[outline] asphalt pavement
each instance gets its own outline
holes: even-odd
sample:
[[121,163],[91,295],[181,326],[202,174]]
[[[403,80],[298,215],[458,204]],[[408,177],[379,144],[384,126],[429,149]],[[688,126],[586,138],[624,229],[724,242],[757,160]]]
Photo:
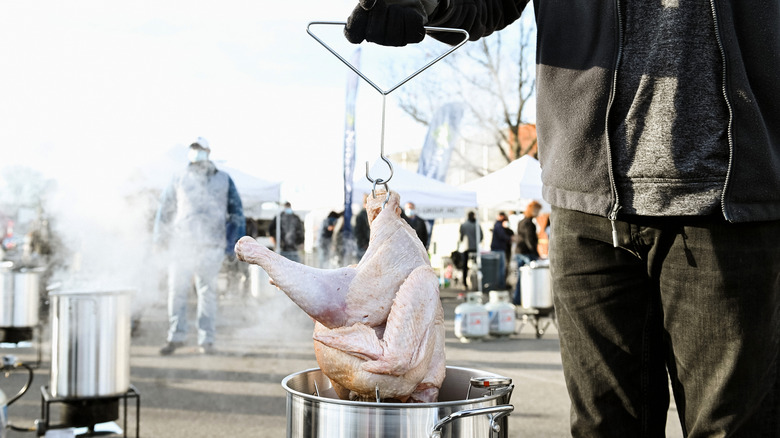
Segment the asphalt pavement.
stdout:
[[[216,355],[202,355],[197,352],[194,325],[194,299],[190,307],[191,334],[188,344],[170,356],[160,356],[158,352],[165,340],[166,324],[165,294],[142,313],[138,332],[133,336],[130,355],[131,383],[140,397],[140,418],[132,398],[128,403],[126,435],[136,437],[136,419],[140,420],[139,436],[147,438],[240,437],[276,438],[286,436],[285,392],[280,383],[289,374],[317,367],[311,339],[313,322],[278,290],[256,298],[248,294],[223,296],[220,300]],[[556,327],[551,323],[540,338],[532,325],[518,322],[518,331],[510,336],[463,343],[453,333],[454,308],[460,303],[457,289],[443,289],[441,295],[446,321],[446,349],[447,365],[479,369],[512,378],[515,388],[511,399],[514,409],[509,418],[508,437],[560,438],[568,436],[569,402],[564,382]],[[42,418],[42,387],[50,383],[50,331],[44,326],[41,348],[43,360],[35,371],[32,385],[25,395],[8,407],[9,422],[20,428],[33,427],[35,420]],[[10,397],[24,385],[27,376],[20,370],[0,379],[0,388]],[[17,355],[24,363],[34,363],[37,349],[34,345],[24,348],[5,346],[0,353]],[[667,427],[667,437],[681,437],[673,405]],[[8,438],[35,437],[37,433],[8,430]],[[54,429],[48,435],[69,434],[83,430]],[[123,426],[124,415],[120,409],[119,427]]]

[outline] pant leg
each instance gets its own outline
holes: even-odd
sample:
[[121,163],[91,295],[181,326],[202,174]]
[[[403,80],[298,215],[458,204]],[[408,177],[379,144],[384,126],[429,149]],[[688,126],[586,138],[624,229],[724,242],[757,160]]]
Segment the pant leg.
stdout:
[[[550,249],[552,288],[559,329],[562,360],[567,387],[571,400],[571,431],[573,437],[663,437],[669,400],[664,337],[657,284],[649,279],[645,261],[627,249],[613,247],[611,225],[608,219],[553,207]],[[631,243],[631,229],[627,224],[619,224],[620,241]]]
[[194,269],[187,259],[182,258],[174,261],[169,265],[168,274],[168,307],[169,327],[167,337],[167,342],[184,342],[186,339],[188,323],[187,320],[187,305],[189,294],[192,289]]
[[220,249],[201,250],[200,258],[195,276],[195,283],[198,297],[197,306],[198,336],[198,345],[213,344],[215,341],[217,310],[218,310],[217,297],[218,276],[224,256],[224,251]]
[[467,250],[462,253],[463,255],[463,266],[462,270],[463,278],[463,284],[464,290],[468,290],[467,284],[469,263],[470,255],[477,251],[471,250]]
[[778,352],[780,348],[780,221],[769,223],[735,224],[718,221],[677,228],[674,232],[674,241],[659,268],[664,313],[674,359],[670,366],[670,373],[681,421],[688,437],[780,437],[780,394],[778,379]]

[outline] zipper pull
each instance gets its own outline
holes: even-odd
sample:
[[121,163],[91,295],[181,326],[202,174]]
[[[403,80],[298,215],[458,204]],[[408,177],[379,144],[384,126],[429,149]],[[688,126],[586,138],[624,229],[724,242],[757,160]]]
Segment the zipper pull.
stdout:
[[608,216],[609,221],[610,219],[612,230],[612,234],[613,246],[618,249],[619,246],[618,234],[617,230],[616,225],[617,214],[620,208],[619,204],[616,203],[613,207]]
[[613,246],[617,248],[619,247],[618,242],[618,235],[616,227],[615,220],[611,219],[612,233]]

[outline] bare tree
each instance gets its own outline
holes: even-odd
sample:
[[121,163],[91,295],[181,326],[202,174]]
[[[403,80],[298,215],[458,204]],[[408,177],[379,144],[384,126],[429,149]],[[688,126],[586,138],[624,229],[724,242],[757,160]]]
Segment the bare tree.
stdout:
[[[463,118],[469,129],[461,129],[461,133],[470,132],[462,140],[468,143],[494,146],[507,163],[527,154],[536,155],[535,124],[529,141],[517,141],[529,137],[527,121],[524,117],[528,105],[535,96],[534,54],[535,50],[535,27],[532,20],[519,20],[507,28],[475,42],[468,43],[443,60],[433,73],[426,73],[400,89],[399,105],[402,110],[417,122],[427,126],[438,108],[445,103],[459,101],[466,105],[468,117]],[[433,58],[445,50],[441,44],[422,45],[425,58]],[[484,173],[472,160],[461,160],[463,166],[470,166],[472,171],[478,174]]]

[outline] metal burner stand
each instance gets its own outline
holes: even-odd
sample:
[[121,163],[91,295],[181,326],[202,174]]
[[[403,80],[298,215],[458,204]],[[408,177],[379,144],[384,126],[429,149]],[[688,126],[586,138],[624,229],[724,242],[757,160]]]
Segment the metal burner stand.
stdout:
[[121,395],[115,396],[68,398],[62,398],[54,397],[49,390],[48,384],[41,387],[42,403],[42,420],[36,420],[38,436],[43,436],[48,429],[59,429],[71,427],[84,427],[84,425],[64,424],[50,424],[50,409],[52,404],[59,403],[64,403],[80,401],[94,402],[96,403],[101,401],[110,402],[117,401],[122,398],[123,404],[123,437],[127,438],[127,407],[129,398],[135,398],[136,410],[135,438],[140,438],[140,395],[134,386],[130,385],[129,390],[125,393]]
[[[530,323],[535,328],[535,335],[537,339],[541,339],[551,322],[557,328],[558,326],[554,308],[524,308],[517,305],[517,314],[520,325],[517,330],[518,334],[526,323]],[[541,321],[545,317],[550,318],[543,325]]]
[[42,324],[38,324],[30,327],[0,327],[0,343],[15,344],[17,348],[23,348],[18,345],[23,342],[31,342],[36,350],[36,361],[28,365],[34,369],[38,369],[42,361],[42,333],[43,329]]

